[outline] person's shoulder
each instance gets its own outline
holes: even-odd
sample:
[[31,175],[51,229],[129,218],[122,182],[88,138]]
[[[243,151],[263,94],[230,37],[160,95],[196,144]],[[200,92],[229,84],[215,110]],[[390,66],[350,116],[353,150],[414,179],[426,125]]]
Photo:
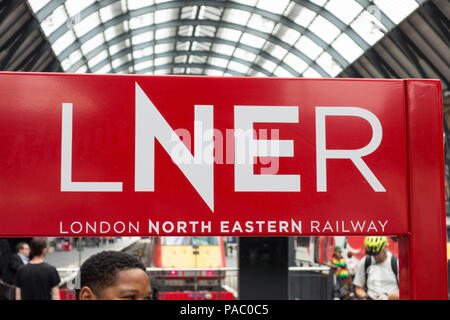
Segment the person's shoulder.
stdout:
[[365,261],[370,258],[371,258],[370,256],[366,255],[360,259],[358,263],[362,265],[365,264]]
[[44,268],[53,270],[57,270],[56,267],[46,262],[43,262],[42,264]]

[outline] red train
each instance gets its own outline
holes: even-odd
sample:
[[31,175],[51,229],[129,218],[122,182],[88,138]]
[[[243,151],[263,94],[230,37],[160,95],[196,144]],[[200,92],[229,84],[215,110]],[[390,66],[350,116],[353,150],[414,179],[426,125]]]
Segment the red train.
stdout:
[[[224,268],[226,265],[223,241],[222,237],[159,237],[155,239],[152,251],[152,267],[161,268],[165,269],[150,273],[153,295],[162,299],[179,299],[193,295],[207,299],[213,299],[218,297],[230,299],[229,294],[220,295],[217,293],[222,292],[221,284],[225,277],[225,272],[216,270],[218,268]],[[180,292],[188,293],[191,295],[180,294]]]

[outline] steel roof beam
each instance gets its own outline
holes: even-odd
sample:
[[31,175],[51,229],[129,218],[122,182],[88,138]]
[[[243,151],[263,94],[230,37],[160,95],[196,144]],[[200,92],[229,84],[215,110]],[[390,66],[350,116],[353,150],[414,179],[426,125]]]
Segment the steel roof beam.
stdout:
[[[158,30],[159,29],[175,27],[183,25],[202,25],[218,27],[219,26],[249,33],[259,37],[268,36],[268,40],[291,52],[312,67],[320,74],[325,77],[331,76],[321,67],[299,50],[295,48],[275,37],[254,29],[247,28],[244,26],[228,22],[198,19],[200,20],[176,20],[155,25],[151,25],[130,31],[132,36],[138,35],[146,32]],[[78,49],[80,45],[78,43],[74,42],[61,52],[58,58],[62,61],[70,55],[74,50]],[[127,32],[118,36],[110,40],[109,44],[119,43],[129,36]],[[85,35],[87,39],[80,38],[80,42],[84,42],[91,38],[89,33]]]
[[[207,56],[209,51],[192,51],[188,50],[182,51],[172,50],[174,51],[169,51],[146,56],[138,59],[135,59],[136,63],[140,63],[163,57],[171,57],[187,55],[196,56]],[[227,60],[233,58],[232,60],[244,66],[255,69],[257,71],[263,73],[267,76],[272,76],[272,73],[266,70],[260,66],[246,60],[219,53],[213,52],[209,56]],[[120,72],[121,71],[128,68],[132,63],[129,61],[120,66],[116,67],[116,71]],[[97,68],[92,67],[93,72],[95,72]],[[224,70],[233,70],[228,68],[224,68]],[[189,64],[188,62],[185,63]]]
[[[135,49],[139,50],[147,47],[154,46],[165,43],[188,42],[192,42],[196,41],[201,43],[202,42],[216,43],[230,45],[236,45],[236,47],[250,52],[258,55],[259,49],[240,43],[237,44],[233,41],[220,38],[208,37],[194,37],[196,36],[182,37],[176,36],[174,37],[165,38],[163,39],[153,40],[143,43],[134,46]],[[300,77],[301,74],[284,62],[273,56],[265,52],[261,52],[260,56],[276,64],[281,66],[289,72],[294,76]],[[130,53],[132,53],[132,47],[127,47],[111,56],[113,60],[117,59]],[[74,72],[85,63],[81,60],[80,60],[72,66],[67,72]],[[95,67],[99,69],[108,63],[108,59],[104,59],[104,60],[98,63]],[[104,50],[103,48],[100,48],[93,52],[93,56]],[[231,57],[232,60],[236,57]],[[104,45],[105,48],[108,46]]]
[[[226,72],[234,76],[238,76],[242,77],[246,75],[245,74],[240,72],[229,69],[226,69],[222,67],[208,64],[209,63],[191,63],[193,64],[185,63],[171,63],[163,65],[162,65],[155,67],[154,68],[155,71],[159,70],[175,68],[200,68],[206,69],[217,70],[222,72]],[[144,74],[151,71],[153,67],[151,67],[139,71],[138,74]]]
[[[224,8],[231,8],[245,11],[255,13],[273,21],[281,23],[291,29],[295,30],[301,34],[309,38],[331,55],[342,69],[348,65],[348,61],[336,50],[310,30],[299,25],[293,21],[281,15],[275,14],[271,12],[254,7],[229,1],[205,0],[197,1],[185,0],[183,1],[172,1],[160,3],[129,11],[130,17],[134,17],[160,10],[183,7],[189,3],[200,6],[201,5]],[[102,32],[104,28],[107,28],[116,24],[120,23],[129,18],[128,15],[122,14],[105,22],[103,27],[99,25],[79,39],[84,42],[95,36],[98,32]],[[233,24],[225,21],[212,21],[221,23],[221,26],[245,32],[244,30],[253,30],[258,33],[249,32],[264,39],[272,36],[271,35],[257,30],[245,28],[245,26]],[[49,36],[49,40],[53,42],[65,33],[69,29],[63,24]],[[81,20],[93,13],[97,10],[94,4],[84,9],[80,14]],[[352,33],[349,28],[350,33],[349,36],[359,45],[363,45],[363,50],[368,48],[362,44],[363,39],[355,38],[356,33]],[[188,24],[195,26],[200,25],[194,20],[181,20]],[[344,26],[337,22],[337,17],[330,22],[334,24],[338,23],[338,29]],[[333,15],[330,13],[323,17],[328,20]],[[321,9],[321,16],[326,11]],[[103,7],[102,1],[99,5]],[[44,8],[37,13],[39,14]],[[62,60],[65,58],[63,55]]]

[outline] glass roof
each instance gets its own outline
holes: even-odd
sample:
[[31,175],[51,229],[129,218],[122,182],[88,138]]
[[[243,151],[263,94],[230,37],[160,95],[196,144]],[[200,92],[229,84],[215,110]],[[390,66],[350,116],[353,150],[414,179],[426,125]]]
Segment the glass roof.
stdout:
[[424,0],[237,0],[230,1],[214,0],[62,0],[28,0],[65,72],[86,73],[187,74],[200,75],[302,77],[334,77],[365,52],[420,5]]

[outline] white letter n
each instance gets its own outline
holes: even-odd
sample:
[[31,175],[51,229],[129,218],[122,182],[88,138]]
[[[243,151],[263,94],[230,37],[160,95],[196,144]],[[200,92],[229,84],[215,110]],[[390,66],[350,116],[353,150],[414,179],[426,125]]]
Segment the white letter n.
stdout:
[[182,154],[191,154],[191,153],[160,113],[136,82],[135,88],[136,104],[135,160],[135,191],[154,192],[155,139],[157,139],[199,194],[211,210],[214,211],[213,174],[214,162],[214,149],[210,148],[205,152],[201,152],[206,149],[197,142],[201,142],[209,144],[213,143],[213,134],[203,139],[197,139],[197,137],[202,135],[202,131],[207,132],[213,130],[213,106],[195,106],[195,121],[202,124],[198,126],[194,126],[194,138],[195,136],[194,156],[188,161],[178,161],[173,157],[172,152],[175,148],[179,150],[180,148],[185,149]]

